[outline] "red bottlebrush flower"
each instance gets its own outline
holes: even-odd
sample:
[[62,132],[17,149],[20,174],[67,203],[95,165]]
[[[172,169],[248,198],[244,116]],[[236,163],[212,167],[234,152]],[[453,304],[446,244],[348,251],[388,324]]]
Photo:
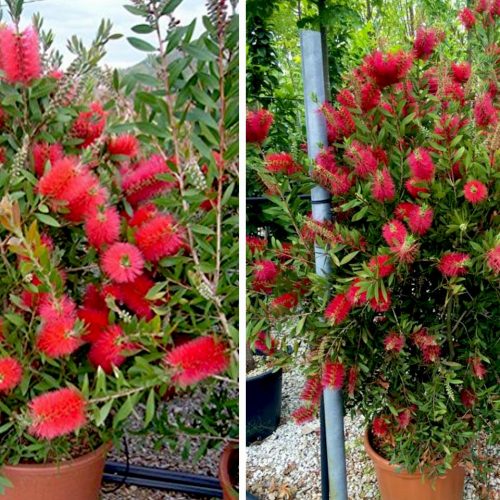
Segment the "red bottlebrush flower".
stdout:
[[405,240],[407,236],[407,231],[405,227],[402,222],[396,219],[392,219],[382,227],[382,235],[384,239],[390,247],[394,247],[402,245]]
[[383,417],[377,417],[373,419],[372,426],[372,431],[374,435],[375,436],[381,438],[385,437],[388,434],[389,430],[388,424],[386,422]]
[[412,177],[405,182],[405,187],[408,192],[413,198],[417,198],[419,195],[419,193],[430,193],[429,188],[422,185],[423,184],[421,180]]
[[14,388],[21,382],[23,374],[23,370],[21,364],[15,359],[11,357],[2,357],[0,360],[0,393],[7,393]]
[[318,165],[313,170],[313,178],[326,189],[335,196],[341,196],[345,194],[350,190],[352,183],[347,169],[339,167],[336,167],[331,170],[325,168]]
[[477,398],[476,394],[473,390],[469,388],[470,389],[463,389],[460,394],[460,398],[463,405],[467,408],[471,408],[476,404]]
[[337,389],[341,389],[344,383],[345,371],[344,365],[340,362],[333,362],[327,361],[323,367],[323,372],[321,382],[323,388]]
[[422,349],[422,354],[424,362],[428,364],[432,363],[439,359],[441,351],[441,349],[439,345],[430,345],[428,346],[424,346]]
[[349,160],[353,164],[354,170],[357,176],[363,179],[366,179],[377,171],[378,161],[370,147],[354,140],[347,150],[345,155],[347,160]]
[[376,51],[365,57],[364,63],[362,69],[363,73],[372,79],[381,89],[399,82],[405,78],[412,65],[413,60],[412,55],[403,51],[399,51],[394,53],[384,53]]
[[359,284],[361,280],[359,278],[355,278],[352,282],[346,294],[346,297],[351,306],[355,306],[366,303],[367,299],[366,298],[367,292],[362,292]]
[[107,306],[103,295],[99,289],[93,284],[89,284],[86,288],[83,299],[83,307],[94,309],[105,309]]
[[391,257],[388,255],[379,255],[371,257],[371,258],[368,264],[369,269],[374,272],[375,276],[378,278],[383,278],[388,276],[393,273],[395,268],[391,262],[390,264]]
[[263,283],[271,284],[274,283],[277,277],[278,273],[278,267],[273,261],[269,260],[261,260],[255,262],[254,267],[254,280]]
[[434,132],[442,137],[446,143],[451,143],[453,139],[457,136],[461,129],[468,123],[468,119],[462,119],[457,115],[449,115],[445,113],[440,117],[439,124],[435,126]]
[[316,412],[316,408],[313,406],[304,406],[296,409],[291,415],[294,421],[299,425],[306,423],[314,419]]
[[298,305],[298,296],[294,293],[285,293],[278,296],[273,299],[270,305],[271,309],[276,313],[281,313],[290,310],[294,308]]
[[49,357],[56,358],[70,355],[83,344],[82,339],[78,336],[74,330],[75,322],[75,318],[61,318],[57,320],[43,324],[41,329],[38,335],[36,344],[37,349]]
[[442,256],[438,265],[438,268],[444,276],[452,277],[455,276],[461,276],[465,275],[468,271],[468,264],[470,260],[470,257],[467,253],[451,252]]
[[175,255],[186,246],[184,229],[180,226],[172,215],[163,213],[142,224],[135,234],[136,243],[146,259],[153,262],[159,261],[161,258]]
[[487,93],[486,93],[476,101],[474,108],[474,114],[476,125],[481,128],[485,128],[491,125],[495,125],[498,121],[498,112],[495,108],[491,96]]
[[391,306],[391,295],[390,291],[386,290],[386,299],[381,290],[379,290],[377,297],[373,297],[369,302],[369,305],[372,310],[376,312],[385,312],[389,310]]
[[393,180],[388,169],[384,167],[383,169],[376,172],[374,176],[373,181],[371,192],[374,199],[382,203],[393,200],[395,195],[395,185]]
[[416,36],[414,43],[413,50],[414,56],[419,59],[426,60],[430,57],[439,43],[441,38],[437,31],[431,28],[420,27],[417,31]]
[[343,322],[347,317],[349,313],[351,308],[351,304],[347,298],[344,294],[338,294],[330,301],[325,310],[324,315],[327,320],[334,325],[337,325]]
[[29,433],[40,438],[46,439],[50,439],[72,433],[87,424],[86,409],[86,402],[82,394],[75,389],[69,388],[65,388],[48,392],[37,397],[30,401],[28,405],[31,424],[29,428]]
[[458,15],[459,19],[466,30],[470,30],[475,24],[476,23],[476,19],[473,12],[468,8],[466,7],[461,10]]
[[334,150],[331,146],[327,148],[322,148],[317,155],[315,159],[316,165],[330,172],[334,172],[339,168],[335,160]]
[[355,97],[352,92],[347,89],[343,88],[345,89],[340,90],[336,98],[337,102],[345,107],[354,109],[357,107]]
[[50,145],[43,142],[34,144],[32,152],[34,169],[34,170],[37,177],[41,177],[44,173],[46,163],[49,161],[52,167],[58,160],[62,159],[64,154],[62,146],[58,143]]
[[166,161],[159,155],[152,155],[149,159],[141,161],[135,168],[130,171],[125,173],[122,178],[122,188],[129,203],[135,206],[141,202],[149,200],[162,193],[170,190],[177,184],[173,181],[158,180],[158,175],[165,174],[170,174],[171,170]]
[[126,351],[136,349],[137,345],[131,343],[126,340],[123,330],[117,325],[111,325],[105,330],[99,336],[92,345],[88,355],[90,361],[96,368],[100,366],[106,373],[112,373],[114,366],[118,368],[126,361]]
[[[454,81],[444,86],[444,94],[445,98],[459,103],[463,106],[465,103],[465,94],[464,89],[462,85]],[[448,104],[445,100],[443,103],[443,108],[447,108]]]
[[489,268],[496,274],[500,274],[500,244],[489,250],[486,255],[486,262]]
[[383,341],[385,350],[389,352],[399,353],[405,345],[405,336],[396,332],[391,332],[387,335],[386,335]]
[[274,119],[272,113],[264,109],[256,111],[248,111],[246,118],[246,142],[251,143],[262,144],[269,134],[269,131]]
[[266,355],[271,356],[276,352],[277,348],[277,344],[276,339],[272,336],[263,331],[262,331],[257,334],[257,338],[254,343],[254,349],[258,350]]
[[159,214],[157,207],[152,203],[147,203],[142,205],[136,209],[131,217],[127,221],[129,227],[137,228],[141,226],[145,223],[155,218]]
[[347,389],[348,395],[352,397],[354,394],[356,386],[358,376],[358,372],[357,367],[353,366],[349,368],[347,378]]
[[129,243],[118,242],[110,246],[101,256],[101,266],[105,274],[117,283],[123,283],[133,281],[137,276],[141,274],[144,266],[144,259],[140,251],[136,246]]
[[324,103],[321,109],[327,122],[328,143],[333,143],[341,141],[344,138],[350,137],[356,131],[356,125],[352,116],[352,115],[346,106],[341,106],[338,110],[328,103]]
[[265,167],[269,172],[274,173],[282,173],[287,175],[291,175],[302,170],[301,165],[297,164],[291,154],[284,152],[279,153],[271,153],[266,155],[265,162]]
[[483,380],[487,372],[487,371],[479,357],[471,357],[473,358],[469,358],[468,363],[470,364],[472,372],[474,376],[481,380]]
[[31,27],[26,28],[24,31],[18,34],[10,27],[5,26],[0,29],[0,45],[2,48],[2,66],[7,82],[12,84],[19,83],[28,85],[35,79],[40,78],[41,74],[41,64],[39,50],[39,40],[38,35],[35,29]]
[[419,147],[408,156],[408,163],[413,177],[419,180],[428,181],[432,180],[435,171],[435,167],[428,151],[425,148]]
[[62,197],[62,201],[65,201],[69,212],[64,217],[71,222],[76,223],[82,222],[96,211],[99,206],[104,205],[108,202],[109,195],[106,189],[99,184],[99,179],[92,173],[87,171],[83,171],[79,178],[71,180],[67,188],[66,192]]
[[[6,160],[6,153],[5,148],[1,147],[0,148],[0,165],[4,164]],[[1,129],[1,125],[0,127]]]
[[395,215],[397,219],[403,221],[407,219],[412,211],[417,207],[418,209],[418,205],[415,204],[410,202],[400,202],[396,207],[394,211],[394,215]]
[[105,295],[110,295],[116,299],[119,302],[127,307],[131,311],[138,316],[142,318],[151,319],[153,315],[152,307],[153,303],[145,298],[154,283],[151,279],[144,275],[140,275],[134,280],[130,282],[117,285],[113,284],[105,286],[103,291]]
[[381,93],[380,89],[375,86],[370,82],[366,82],[361,88],[360,97],[361,103],[361,107],[362,111],[366,113],[373,109],[377,107],[380,102],[381,97]]
[[79,114],[72,126],[71,132],[73,136],[83,141],[80,147],[84,148],[93,143],[96,139],[100,137],[104,130],[106,124],[107,114],[99,102],[90,103],[90,110]]
[[73,318],[75,315],[76,306],[73,300],[65,295],[57,298],[50,295],[51,294],[47,294],[40,299],[40,303],[38,313],[45,322],[52,322],[64,319]]
[[438,91],[439,86],[439,82],[437,77],[436,74],[435,68],[432,68],[424,72],[424,78],[427,82],[427,85],[428,89],[431,94],[436,95]]
[[413,235],[408,235],[401,244],[392,246],[390,248],[400,262],[409,264],[415,261],[418,254],[419,248],[420,248]]
[[226,345],[212,336],[203,336],[190,341],[172,349],[165,357],[165,362],[172,370],[172,381],[177,384],[184,386],[190,385],[201,381],[211,376],[220,374],[226,370],[229,365],[229,357],[226,351]]
[[40,179],[38,183],[38,190],[41,195],[56,199],[60,199],[60,198],[66,190],[70,181],[78,175],[77,165],[75,159],[71,158],[62,158],[54,163],[51,168]]
[[100,336],[103,331],[106,330],[109,325],[108,316],[108,309],[94,309],[85,307],[78,310],[77,313],[78,318],[84,322],[86,329],[84,334],[82,335],[82,339],[87,342],[95,342]]
[[420,206],[415,205],[414,209],[410,211],[408,218],[408,223],[409,227],[412,232],[421,236],[427,233],[430,228],[432,224],[433,218],[433,212],[432,208],[428,208]]
[[262,252],[266,247],[267,249],[268,241],[267,239],[255,236],[246,236],[246,243],[252,255],[253,254],[257,252]]
[[399,412],[397,416],[398,426],[401,429],[406,429],[410,423],[411,419],[411,410],[407,408],[400,412]]
[[469,62],[465,62],[463,63],[451,63],[451,67],[453,78],[456,82],[461,84],[466,83],[469,79],[471,75],[471,67]]
[[119,155],[126,156],[131,158],[135,157],[138,153],[139,149],[139,145],[138,141],[136,137],[130,134],[124,134],[110,139],[107,145],[107,149],[110,155]]
[[479,203],[487,199],[488,195],[487,187],[484,184],[477,180],[471,180],[464,185],[464,196],[466,200],[473,204]]
[[87,238],[90,245],[100,250],[103,246],[113,244],[119,239],[120,231],[120,217],[117,210],[113,205],[109,207],[102,207],[86,218],[84,226]]
[[319,377],[313,377],[307,379],[301,393],[300,398],[302,401],[306,401],[310,402],[314,405],[318,405],[321,397],[322,384]]

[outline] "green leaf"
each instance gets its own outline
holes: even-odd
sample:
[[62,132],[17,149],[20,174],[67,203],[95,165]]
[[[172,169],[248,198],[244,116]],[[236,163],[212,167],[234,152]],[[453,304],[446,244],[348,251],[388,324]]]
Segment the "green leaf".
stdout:
[[162,15],[166,15],[171,13],[180,5],[183,0],[171,0],[166,3],[161,13]]
[[152,52],[156,50],[156,48],[151,44],[150,43],[138,38],[134,37],[128,37],[127,40],[133,47],[139,50],[146,52]]
[[208,61],[215,59],[214,53],[213,55],[207,48],[194,45],[190,45],[185,47],[185,51],[196,59],[202,61]]
[[131,28],[135,33],[142,34],[148,34],[153,32],[154,30],[155,29],[151,26],[147,24],[138,24],[140,25],[136,25]]
[[35,213],[35,216],[42,222],[47,225],[54,227],[60,227],[61,225],[56,219],[49,215],[41,213]]
[[148,396],[146,404],[145,418],[144,421],[145,426],[146,426],[150,423],[154,416],[155,412],[155,389],[151,389]]

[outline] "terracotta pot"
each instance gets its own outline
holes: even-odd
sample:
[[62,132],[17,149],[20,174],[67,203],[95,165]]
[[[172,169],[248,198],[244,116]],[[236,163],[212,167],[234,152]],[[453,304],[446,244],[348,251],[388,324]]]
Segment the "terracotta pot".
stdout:
[[398,472],[396,466],[391,464],[375,452],[369,441],[369,434],[366,430],[364,440],[365,450],[372,460],[374,464],[382,500],[463,500],[465,471],[461,466],[457,465],[451,469],[444,475],[432,480],[422,479],[422,474],[416,473]]
[[238,478],[239,450],[237,446],[229,443],[224,449],[221,458],[219,466],[219,478],[223,492],[223,500],[238,500],[238,492],[236,489]]
[[22,464],[13,466],[5,465],[0,469],[0,473],[10,480],[13,485],[13,488],[6,488],[5,495],[1,496],[2,500],[98,500],[100,496],[101,482],[107,453],[111,447],[111,443],[107,443],[94,451],[76,459],[55,464]]

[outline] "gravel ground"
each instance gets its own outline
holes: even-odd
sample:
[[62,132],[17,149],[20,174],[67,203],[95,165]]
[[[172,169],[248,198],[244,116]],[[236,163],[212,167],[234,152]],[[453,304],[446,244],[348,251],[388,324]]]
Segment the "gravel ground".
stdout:
[[[195,437],[179,436],[179,448],[181,451],[187,439],[191,444],[191,455],[184,461],[179,452],[175,452],[165,445],[158,450],[154,449],[156,435],[133,435],[129,433],[127,437],[130,464],[165,468],[174,471],[179,471],[217,477],[220,456],[223,448],[209,450],[201,460],[197,462],[192,458],[199,446],[199,440]],[[104,483],[102,490],[102,500],[156,500],[179,499],[185,500],[192,499],[203,499],[204,497],[188,495],[169,491],[161,491],[133,486],[122,486],[115,492],[109,492],[117,487],[117,483]],[[193,393],[177,396],[165,403],[170,412],[188,415],[201,406],[204,394],[202,389],[197,389]],[[132,430],[140,428],[143,410],[139,407],[135,415],[129,420],[128,425]],[[125,462],[125,455],[123,450],[112,450],[108,459]]]
[[[276,432],[260,443],[254,443],[247,448],[247,489],[262,500],[294,499],[301,500],[321,500],[320,444],[319,419],[302,426],[297,426],[290,418],[292,411],[300,405],[298,398],[304,382],[302,374],[296,369],[284,373],[282,415],[281,423]],[[345,417],[346,453],[348,477],[349,498],[354,500],[379,498],[374,470],[370,460],[364,451],[363,444],[364,425],[361,416],[354,419]],[[500,499],[500,467],[497,467],[490,481],[488,498],[496,500]],[[478,500],[482,497],[477,493],[470,477],[467,476],[464,500]],[[488,453],[500,463],[500,450],[489,449]]]

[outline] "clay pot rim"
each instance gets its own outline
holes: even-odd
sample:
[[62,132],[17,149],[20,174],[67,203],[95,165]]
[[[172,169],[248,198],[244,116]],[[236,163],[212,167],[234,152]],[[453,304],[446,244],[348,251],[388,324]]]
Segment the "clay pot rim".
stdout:
[[228,443],[225,447],[221,456],[219,466],[219,477],[222,488],[225,485],[229,485],[234,493],[237,494],[237,490],[232,483],[231,478],[229,474],[229,469],[230,459],[235,452],[238,458],[239,446],[233,443]]
[[268,376],[282,374],[283,370],[281,367],[277,370],[271,369],[264,372],[260,374],[253,375],[249,377],[250,376],[245,377],[247,382],[251,382],[262,379]]
[[25,473],[29,473],[38,474],[42,471],[58,470],[84,466],[89,462],[93,461],[96,455],[105,454],[112,448],[112,441],[104,443],[96,449],[77,458],[69,460],[65,460],[60,462],[54,462],[43,464],[23,464],[11,465],[5,464],[0,467],[0,470],[11,471],[16,471],[21,470]]

